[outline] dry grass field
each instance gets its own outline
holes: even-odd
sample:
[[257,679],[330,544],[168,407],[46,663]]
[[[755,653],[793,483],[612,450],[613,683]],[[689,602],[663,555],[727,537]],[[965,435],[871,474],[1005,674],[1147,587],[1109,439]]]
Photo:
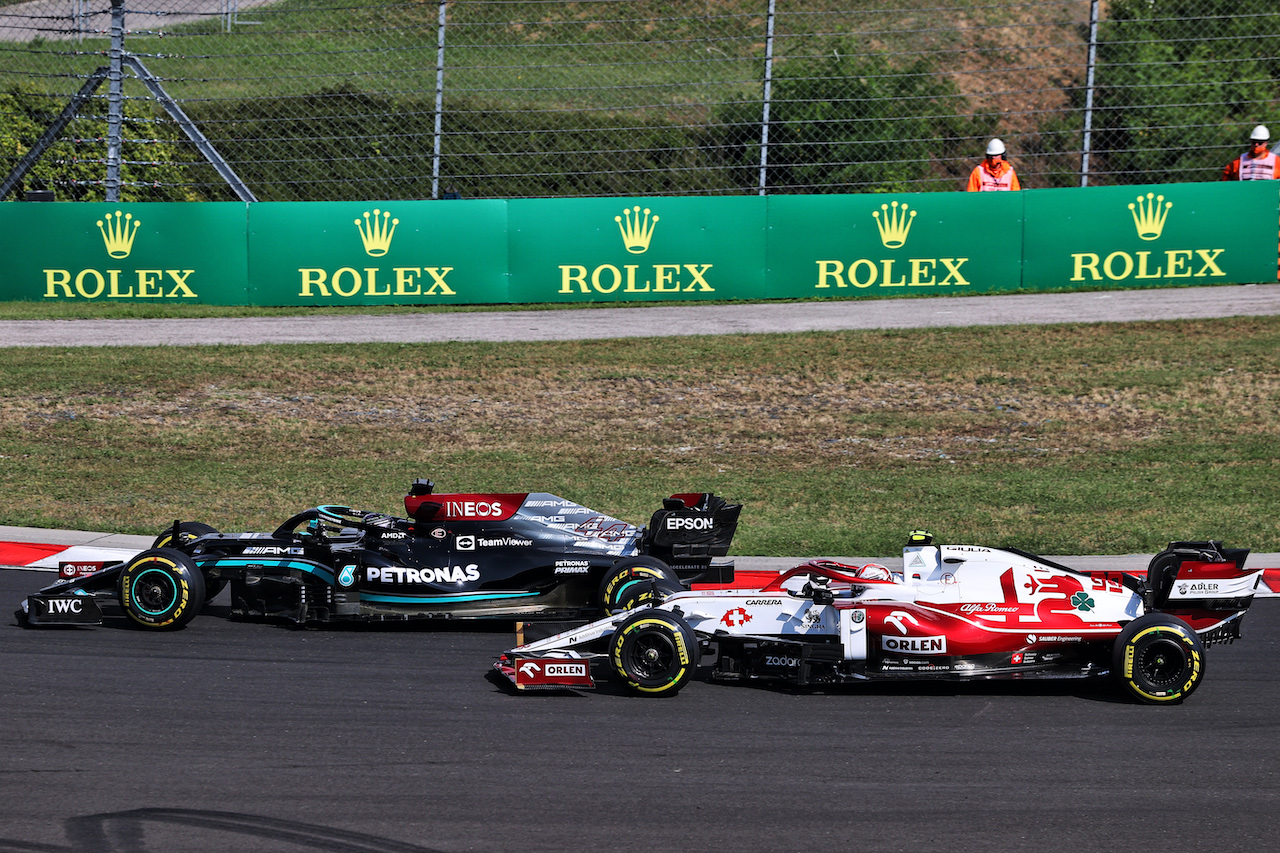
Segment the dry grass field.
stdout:
[[1170,538],[1217,538],[1258,550],[1280,551],[1280,318],[1215,321],[507,344],[18,349],[0,351],[0,482],[7,496],[0,523],[150,533],[178,518],[205,521],[225,530],[268,529],[296,510],[325,501],[393,512],[411,478],[430,476],[442,491],[550,491],[641,524],[668,493],[709,489],[746,504],[735,551],[744,554],[892,554],[906,529],[927,525],[944,540],[1010,544],[1047,553],[1125,553],[1157,550]]

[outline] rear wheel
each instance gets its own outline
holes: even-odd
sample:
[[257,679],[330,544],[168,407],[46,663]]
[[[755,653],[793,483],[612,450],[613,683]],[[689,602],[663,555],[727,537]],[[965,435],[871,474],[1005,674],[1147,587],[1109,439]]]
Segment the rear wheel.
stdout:
[[152,548],[179,547],[193,541],[201,536],[218,532],[216,528],[200,522],[179,522],[176,546],[174,540],[174,530],[172,526],[164,530],[152,543]]
[[[665,562],[651,556],[638,556],[620,560],[604,575],[599,590],[599,600],[606,615],[636,607],[642,590],[649,590],[655,580],[664,583],[666,591],[676,591],[683,588],[677,575]],[[645,601],[653,603],[651,591]]]
[[[215,534],[220,531],[210,525],[199,522],[179,522],[178,527],[177,545],[174,544],[174,531],[172,527],[168,528],[153,541],[151,548],[180,547],[208,534]],[[225,588],[227,581],[220,578],[211,578],[206,575],[204,579],[205,583],[205,601],[212,600]]]
[[205,589],[203,576],[192,559],[180,551],[170,548],[159,548],[142,552],[129,561],[122,569],[118,583],[118,592],[122,607],[134,623],[146,628],[158,630],[175,630],[188,624],[200,610],[205,598]]
[[1152,704],[1179,703],[1197,689],[1203,679],[1205,671],[1204,645],[1193,630],[1183,621],[1167,614],[1151,613],[1132,621],[1118,637],[1113,648],[1113,671],[1126,691],[1140,702]]
[[661,604],[667,597],[675,593],[684,591],[684,587],[679,582],[663,578],[659,579],[645,578],[625,585],[610,612],[615,613],[651,607]]
[[610,641],[609,659],[613,672],[632,693],[651,696],[674,695],[691,680],[698,662],[699,652],[696,634],[682,618],[668,611],[647,609],[636,613],[621,623]]

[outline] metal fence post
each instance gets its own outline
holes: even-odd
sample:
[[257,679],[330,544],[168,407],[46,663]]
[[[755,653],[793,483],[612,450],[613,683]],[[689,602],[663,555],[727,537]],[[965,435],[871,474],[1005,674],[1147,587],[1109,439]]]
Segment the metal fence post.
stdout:
[[437,43],[436,82],[434,128],[432,171],[432,182],[431,199],[439,199],[440,167],[442,143],[442,117],[443,97],[444,53],[446,32],[447,0],[439,0]]
[[767,182],[767,167],[769,138],[771,93],[774,46],[776,0],[768,0],[766,43],[763,94],[760,166],[759,173],[758,194],[762,196],[766,194]]
[[1094,80],[1096,60],[1099,0],[1091,0],[1088,52],[1086,78],[1086,101],[1085,105],[1080,178],[1080,187],[1088,186],[1094,90]]
[[115,202],[119,201],[123,113],[123,71],[122,66],[125,14],[122,0],[112,0],[111,23],[111,45],[109,55],[108,82],[108,123],[106,165],[106,202]]

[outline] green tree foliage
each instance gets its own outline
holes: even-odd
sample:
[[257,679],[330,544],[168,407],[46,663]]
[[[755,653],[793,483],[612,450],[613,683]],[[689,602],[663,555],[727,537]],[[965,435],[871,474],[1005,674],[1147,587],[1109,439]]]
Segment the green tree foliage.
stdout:
[[1280,35],[1266,36],[1261,33],[1280,33],[1280,2],[1269,0],[1244,5],[1217,0],[1113,0],[1099,30],[1095,145],[1101,169],[1120,183],[1152,183],[1217,179],[1223,166],[1244,150],[1250,129],[1259,122],[1280,125],[1280,117],[1275,110],[1280,91]]
[[[617,116],[603,117],[587,112],[495,111],[478,101],[451,99],[444,112],[440,188],[454,187],[463,197],[596,196],[733,191],[716,174],[700,168],[700,129],[676,125],[648,125],[638,121],[620,130]],[[368,186],[343,177],[360,171],[393,188],[385,198],[431,198],[433,165],[434,105],[430,100],[374,95],[346,86],[287,101],[259,98],[194,106],[190,114],[208,133],[234,122],[236,136],[218,147],[262,201],[368,200]],[[501,126],[495,126],[494,115],[502,115]]]
[[[177,201],[198,200],[200,195],[182,184],[184,170],[197,154],[177,138],[181,132],[171,123],[159,122],[132,101],[126,101],[123,131],[120,201]],[[52,189],[58,201],[105,201],[107,121],[99,117],[75,118],[26,174],[16,194],[33,189]],[[66,105],[45,95],[13,88],[0,94],[0,169],[5,177],[12,172]]]
[[[778,63],[774,80],[770,113],[767,184],[771,191],[822,192],[849,192],[954,189],[961,176],[947,172],[939,158],[967,156],[975,138],[986,136],[992,124],[990,117],[974,117],[950,80],[939,74],[923,58],[898,69],[884,61],[857,55],[852,45],[828,49],[822,57]],[[759,164],[762,119],[758,102],[733,104],[722,112],[723,125],[733,128],[732,134],[722,139],[718,148],[749,172]]]

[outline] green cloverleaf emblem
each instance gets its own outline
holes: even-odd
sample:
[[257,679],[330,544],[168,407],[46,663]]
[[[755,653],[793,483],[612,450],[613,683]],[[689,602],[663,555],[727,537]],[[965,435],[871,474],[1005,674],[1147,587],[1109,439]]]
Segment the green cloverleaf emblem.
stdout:
[[1095,606],[1095,601],[1086,593],[1082,591],[1074,594],[1071,599],[1072,605],[1077,609],[1083,611],[1091,611]]

